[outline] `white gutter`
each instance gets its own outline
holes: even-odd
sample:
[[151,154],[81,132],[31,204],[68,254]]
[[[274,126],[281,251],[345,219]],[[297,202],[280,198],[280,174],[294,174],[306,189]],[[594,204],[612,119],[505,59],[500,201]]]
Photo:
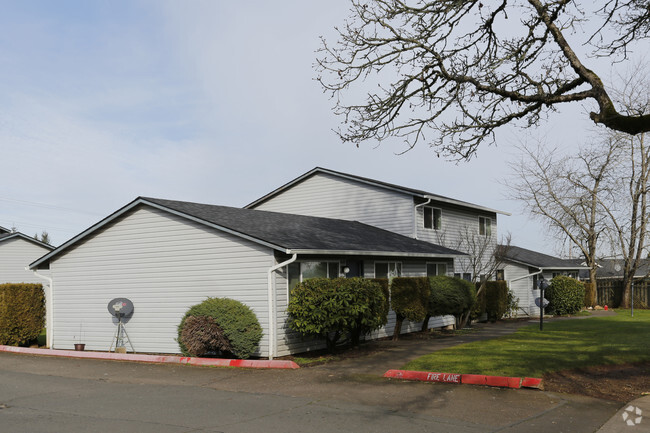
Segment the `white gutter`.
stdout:
[[[52,292],[53,282],[52,278],[38,273],[36,270],[32,270],[35,276],[36,276],[49,282],[48,287],[45,291],[46,317],[46,346],[52,350],[53,332],[53,315]],[[24,269],[29,270],[29,266]]]
[[429,199],[425,202],[414,206],[414,218],[413,233],[413,237],[414,239],[418,239],[417,234],[417,209],[430,203],[431,203],[432,198],[427,198]]
[[517,281],[522,279],[531,277],[542,273],[543,271],[543,269],[539,268],[541,269],[537,272],[523,276],[515,278],[507,281],[512,282]]
[[275,334],[277,321],[275,304],[274,287],[272,276],[275,271],[294,262],[297,258],[297,254],[295,252],[292,257],[286,261],[273,266],[269,268],[267,277],[268,293],[268,309],[269,319],[268,323],[269,329],[269,342],[268,344],[269,360],[272,360],[276,353],[276,349],[277,343]]

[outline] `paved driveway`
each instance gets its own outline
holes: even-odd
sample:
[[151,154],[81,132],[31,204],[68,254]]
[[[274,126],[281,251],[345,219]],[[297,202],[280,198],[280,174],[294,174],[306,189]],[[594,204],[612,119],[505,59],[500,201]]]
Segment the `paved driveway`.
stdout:
[[52,358],[0,353],[0,432],[78,432],[111,430],[141,432],[250,432],[254,431],[275,432],[393,432],[397,431],[422,432],[594,432],[617,412],[620,404],[584,397],[560,395],[533,390],[515,390],[456,385],[407,382],[383,379],[379,375],[390,368],[398,368],[411,357],[460,342],[510,332],[520,325],[484,327],[481,334],[472,334],[453,340],[409,340],[396,345],[384,343],[391,348],[369,356],[298,370],[253,370],[112,362],[108,361]]

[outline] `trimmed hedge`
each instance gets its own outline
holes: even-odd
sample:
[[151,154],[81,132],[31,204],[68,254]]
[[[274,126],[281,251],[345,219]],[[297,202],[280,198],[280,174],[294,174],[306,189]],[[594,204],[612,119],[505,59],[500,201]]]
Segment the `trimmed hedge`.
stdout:
[[303,334],[325,340],[328,350],[333,351],[342,337],[348,337],[353,344],[357,344],[362,335],[366,335],[387,323],[387,305],[384,290],[377,282],[361,278],[338,278],[334,279],[320,278],[314,278],[303,281],[292,290],[287,312],[290,318],[289,324],[290,328]]
[[463,315],[473,307],[476,302],[476,290],[473,284],[460,278],[441,275],[429,278],[431,290],[428,300],[428,312],[430,316],[455,315],[457,326],[460,322]]
[[429,278],[427,277],[396,277],[391,280],[390,288],[391,296],[391,309],[396,313],[396,323],[393,336],[393,340],[397,340],[401,331],[402,324],[405,319],[415,322],[423,321],[427,317],[428,301],[431,292]]
[[201,303],[193,306],[187,311],[178,327],[178,343],[183,354],[187,356],[201,356],[211,352],[227,352],[244,359],[249,357],[256,349],[262,336],[262,329],[255,314],[249,307],[238,301],[227,298],[209,298]]
[[36,339],[42,331],[45,324],[45,298],[42,284],[22,284],[0,284],[0,344],[18,346],[27,345]]
[[501,319],[504,316],[508,309],[509,301],[508,297],[509,291],[506,281],[486,281],[484,290],[485,296],[485,311],[487,314],[489,321],[494,322]]
[[577,280],[566,276],[557,276],[551,280],[549,287],[545,291],[545,298],[550,302],[546,309],[553,314],[560,315],[567,315],[574,314],[580,311],[584,305],[585,291],[584,284]]

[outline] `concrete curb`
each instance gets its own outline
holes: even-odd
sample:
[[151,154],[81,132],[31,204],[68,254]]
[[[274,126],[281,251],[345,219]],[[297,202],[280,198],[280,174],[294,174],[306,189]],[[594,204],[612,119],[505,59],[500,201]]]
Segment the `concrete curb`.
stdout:
[[126,354],[107,352],[90,352],[66,350],[50,349],[26,348],[0,345],[0,352],[47,356],[92,359],[124,361],[152,363],[185,364],[183,365],[204,366],[231,367],[252,368],[296,369],[300,368],[295,362],[283,360],[254,360],[232,359],[201,358],[159,355],[131,354]]
[[402,370],[388,370],[382,377],[410,380],[430,382],[465,384],[498,387],[504,387],[518,389],[523,387],[529,388],[540,389],[542,379],[532,378],[509,377],[465,374],[442,373]]

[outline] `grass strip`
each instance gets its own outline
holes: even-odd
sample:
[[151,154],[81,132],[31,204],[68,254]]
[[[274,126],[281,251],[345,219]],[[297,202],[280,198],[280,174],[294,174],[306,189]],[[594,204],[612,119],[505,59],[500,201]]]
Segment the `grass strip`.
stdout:
[[403,369],[408,370],[523,377],[521,376],[539,377],[548,372],[599,365],[632,363],[650,360],[650,310],[635,310],[635,318],[630,317],[630,310],[619,310],[617,316],[567,320],[545,323],[543,332],[539,331],[539,325],[533,325],[522,328],[512,335],[494,339],[464,344],[420,357],[406,364]]

